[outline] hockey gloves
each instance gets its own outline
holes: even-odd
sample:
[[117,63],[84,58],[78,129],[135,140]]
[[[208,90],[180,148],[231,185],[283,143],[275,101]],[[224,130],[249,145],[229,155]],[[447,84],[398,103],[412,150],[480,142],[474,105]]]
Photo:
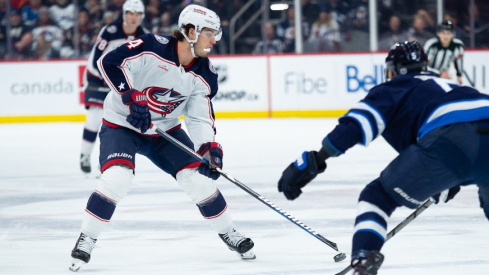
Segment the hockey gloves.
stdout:
[[316,159],[317,152],[313,151],[307,152],[306,150],[301,156],[301,157],[291,164],[283,171],[282,176],[278,183],[278,191],[284,193],[285,197],[289,200],[293,200],[297,198],[302,193],[301,188],[302,188],[316,177],[320,173],[324,172],[327,166],[325,162],[323,162],[318,165]]
[[[208,142],[201,145],[197,153],[209,161],[214,166],[221,169],[223,165],[222,161],[223,155],[222,147],[219,143],[215,142]],[[221,174],[205,163],[202,162],[198,169],[199,173],[214,180],[218,179]]]
[[440,201],[446,203],[455,197],[456,195],[460,190],[461,189],[460,186],[456,186],[456,187],[451,188],[431,197],[432,201],[434,201],[437,205]]
[[151,115],[147,103],[147,99],[145,94],[135,89],[132,89],[122,94],[122,100],[124,104],[129,106],[130,112],[126,119],[132,126],[141,130],[141,133],[145,133],[149,129],[151,125]]

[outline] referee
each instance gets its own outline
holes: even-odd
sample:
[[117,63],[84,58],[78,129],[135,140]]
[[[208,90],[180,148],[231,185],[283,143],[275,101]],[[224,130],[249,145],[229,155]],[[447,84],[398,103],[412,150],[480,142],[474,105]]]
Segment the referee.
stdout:
[[424,48],[428,58],[428,70],[439,74],[441,78],[451,79],[451,78],[448,72],[450,66],[452,62],[456,70],[457,81],[460,85],[462,82],[464,45],[460,39],[454,38],[454,27],[451,21],[443,21],[438,27],[437,32],[437,36],[426,41]]

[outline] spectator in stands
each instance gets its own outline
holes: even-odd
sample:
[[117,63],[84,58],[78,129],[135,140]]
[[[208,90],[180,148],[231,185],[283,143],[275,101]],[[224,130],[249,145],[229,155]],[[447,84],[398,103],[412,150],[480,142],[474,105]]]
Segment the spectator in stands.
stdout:
[[104,10],[100,2],[100,0],[87,0],[84,5],[84,9],[86,9],[90,18],[91,22],[93,22],[97,28],[101,28],[104,14]]
[[105,11],[103,17],[103,21],[102,23],[105,27],[105,25],[108,25],[114,22],[117,18],[113,11]]
[[149,2],[147,6],[146,4],[145,11],[145,15],[143,24],[145,28],[151,29],[159,24],[160,16],[162,13],[160,5],[160,0],[149,0]]
[[266,35],[266,40],[262,40],[257,43],[254,50],[253,51],[254,54],[268,54],[281,53],[284,51],[284,47],[283,42],[275,37],[275,31],[274,27],[272,23],[269,22],[265,24],[265,28],[264,31]]
[[413,19],[412,26],[409,28],[408,33],[408,37],[407,41],[411,41],[416,40],[421,44],[424,45],[427,40],[435,35],[427,30],[427,25],[423,16],[419,14],[414,14]]
[[309,0],[301,0],[302,12],[303,19],[307,22],[310,27],[314,21],[315,22],[317,19],[319,15],[320,9],[319,5],[315,3],[311,3],[311,1]]
[[392,15],[389,20],[389,30],[383,34],[381,36],[379,40],[379,44],[378,46],[379,50],[390,50],[391,46],[400,41],[409,41],[407,32],[403,30],[402,26],[402,22],[399,16],[395,15]]
[[60,58],[60,54],[58,50],[53,47],[52,46],[52,39],[54,38],[47,33],[45,32],[40,34],[35,38],[35,42],[36,46],[34,50],[33,49],[32,57],[35,59],[42,60],[55,59]]
[[97,32],[95,32],[94,28],[87,11],[82,9],[79,13],[77,24],[78,28],[78,37],[73,36],[73,44],[79,42],[79,52],[80,50],[79,56],[84,58],[88,58],[97,38]]
[[5,13],[6,15],[7,0],[0,0],[0,26],[5,26],[7,22],[6,23]]
[[[59,53],[64,40],[63,31],[56,25],[51,20],[49,11],[46,7],[39,9],[39,17],[36,26],[32,31],[33,39],[32,51],[34,52],[34,58],[42,58],[42,56],[58,56],[59,58]],[[46,53],[47,43],[48,41],[51,48],[51,53]],[[37,43],[40,41],[41,43],[38,47]],[[38,38],[39,36],[43,36],[42,38]],[[40,57],[40,52],[42,54]]]
[[364,32],[368,32],[369,30],[369,19],[368,0],[355,0],[357,1],[353,2],[352,8],[348,14],[349,22],[349,29]]
[[[30,54],[30,49],[32,42],[32,33],[30,32],[30,28],[23,24],[20,11],[13,9],[15,10],[11,10],[10,19],[10,26],[11,24],[10,34],[12,41],[13,46],[11,59],[16,59],[20,60],[29,58]],[[5,26],[2,26],[1,32],[0,36],[6,37],[6,31]]]
[[178,30],[178,26],[175,24],[171,24],[172,20],[171,19],[171,14],[169,11],[165,11],[160,17],[159,23],[152,28],[152,33],[160,35],[163,35],[168,36],[173,35],[173,30]]
[[432,33],[435,33],[436,31],[436,23],[433,17],[427,11],[423,9],[419,9],[416,13],[417,14],[423,18],[426,24],[426,30]]
[[73,27],[75,22],[75,13],[74,15],[75,8],[74,4],[69,2],[69,0],[56,0],[55,4],[49,8],[51,18],[54,22],[57,25],[64,31],[66,31]]
[[[276,36],[284,42],[284,52],[295,52],[295,10],[293,5],[290,5],[287,11],[287,18],[278,25],[276,29]],[[302,32],[303,40],[306,40],[309,36],[309,32],[310,30],[308,22],[302,21]]]
[[23,7],[22,10],[22,17],[23,23],[27,26],[32,28],[36,25],[38,18],[40,9],[45,6],[43,5],[41,0],[29,0],[29,4]]
[[[475,33],[475,46],[478,47],[489,47],[489,28],[483,28],[489,23],[487,19],[489,19],[489,18],[484,18],[480,16],[479,4],[478,6],[476,3],[474,11],[474,31],[476,31],[480,28],[480,33]],[[471,26],[467,24],[464,28],[464,29],[469,35],[471,32]]]
[[310,33],[309,42],[317,45],[317,51],[321,52],[332,51],[340,51],[340,30],[338,22],[332,18],[328,12],[323,8],[319,14],[318,18],[312,25]]
[[329,11],[332,17],[333,18],[341,25],[345,24],[346,17],[351,8],[349,2],[345,0],[329,0],[324,4],[324,8]]
[[107,8],[107,11],[110,11],[114,13],[114,18],[117,18],[114,20],[123,20],[121,12],[123,4],[124,4],[125,0],[106,0],[110,3],[109,4]]

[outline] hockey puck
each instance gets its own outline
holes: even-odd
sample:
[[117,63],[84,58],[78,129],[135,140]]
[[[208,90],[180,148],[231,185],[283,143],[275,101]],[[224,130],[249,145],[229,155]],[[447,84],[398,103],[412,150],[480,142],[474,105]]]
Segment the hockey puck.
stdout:
[[334,256],[334,261],[337,262],[344,261],[342,260],[346,259],[346,254],[342,253],[340,253]]

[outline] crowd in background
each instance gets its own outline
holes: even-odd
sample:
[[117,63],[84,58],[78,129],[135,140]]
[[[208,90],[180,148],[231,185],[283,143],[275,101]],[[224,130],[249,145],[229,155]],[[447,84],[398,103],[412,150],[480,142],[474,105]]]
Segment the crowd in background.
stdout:
[[[87,58],[102,27],[116,20],[122,20],[121,10],[124,0],[77,0],[77,8],[72,0],[12,0],[10,18],[6,18],[6,10],[7,0],[0,0],[0,59],[5,59],[7,51],[6,26],[9,19],[12,44],[12,54],[9,59],[20,60],[24,59]],[[368,0],[302,0],[302,29],[304,52],[368,51],[369,11]],[[422,43],[435,35],[436,21],[436,0],[403,1],[399,0],[378,0],[379,50],[386,50],[397,41],[416,39]],[[194,3],[205,6],[217,12],[221,18],[223,33],[223,40],[217,44],[214,54],[230,54],[230,19],[248,1],[244,0],[228,1],[218,0],[144,0],[146,8],[145,15],[142,25],[154,34],[171,35],[177,27],[178,16],[185,6]],[[280,53],[295,52],[294,8],[292,4],[286,11],[271,11],[262,36],[260,19],[245,31],[236,42],[236,53]],[[464,1],[445,0],[445,18],[453,22],[456,28],[456,37],[467,43],[469,39],[470,28],[467,5],[461,6],[456,4]],[[489,4],[482,1],[476,1],[475,17],[476,47],[489,47]],[[242,26],[248,18],[260,9],[262,1],[257,0],[241,19],[237,19],[237,27]]]

